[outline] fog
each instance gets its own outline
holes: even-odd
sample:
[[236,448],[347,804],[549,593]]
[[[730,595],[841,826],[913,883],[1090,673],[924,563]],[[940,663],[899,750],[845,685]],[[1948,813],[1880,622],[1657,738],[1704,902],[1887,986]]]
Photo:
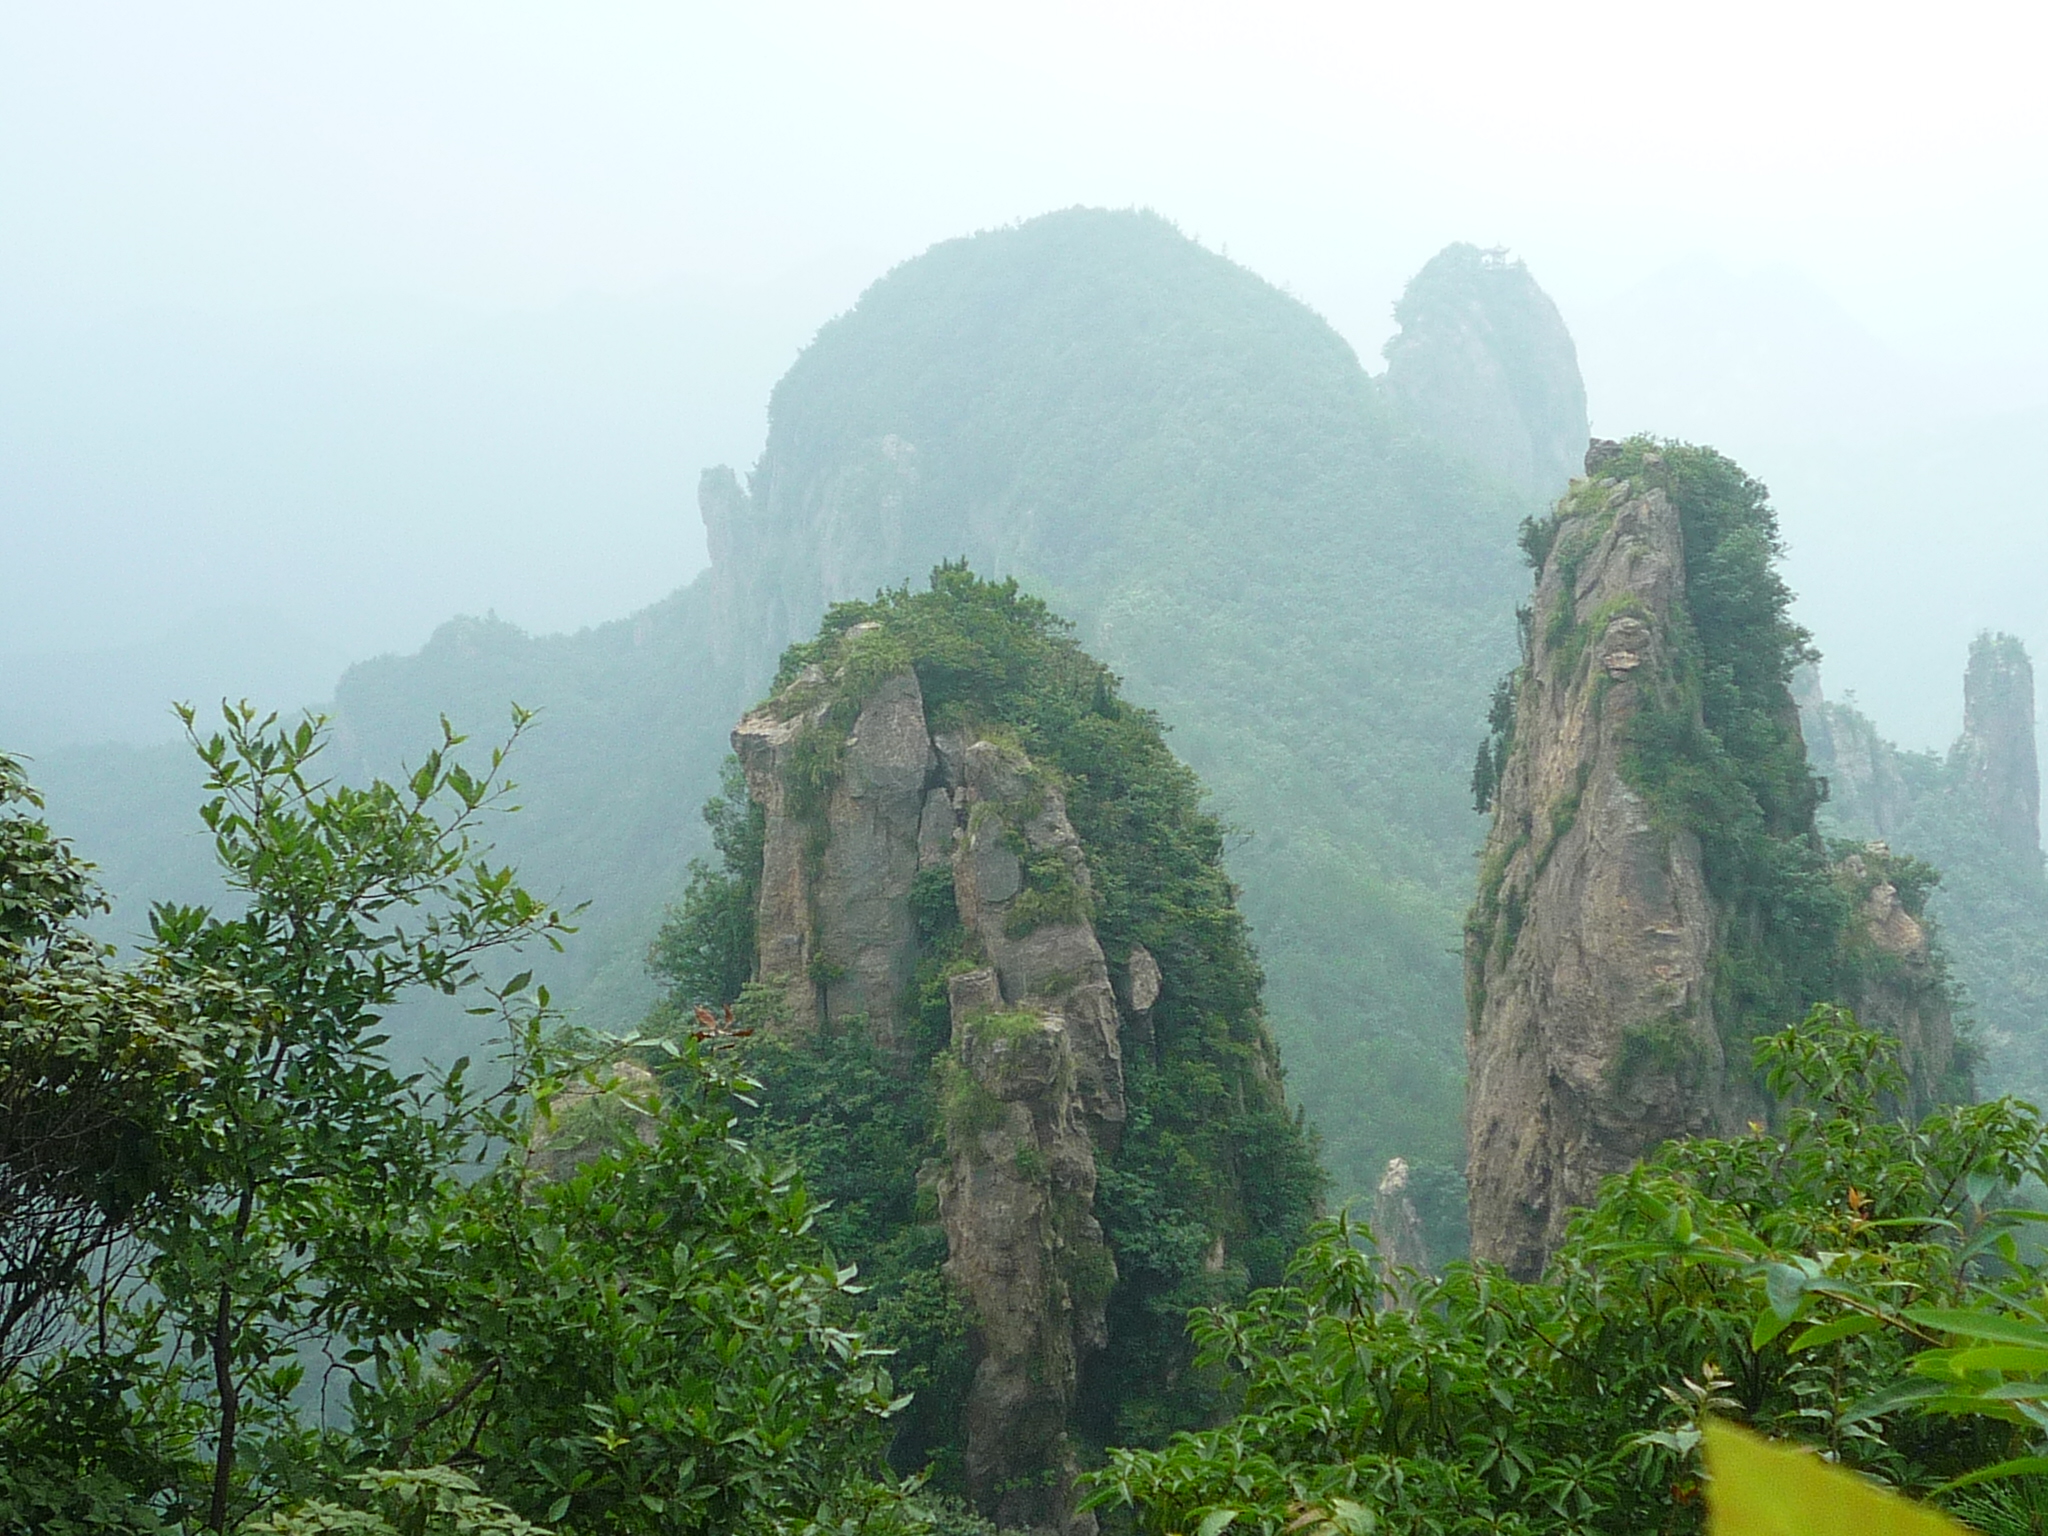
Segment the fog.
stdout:
[[1778,492],[1804,615],[1827,653],[1825,676],[1911,745],[1940,744],[1957,727],[1963,644],[1988,624],[2047,648],[2048,499],[2041,489],[2048,303],[2037,256],[2048,211],[2048,113],[2032,74],[2040,23],[2017,4],[1905,11],[1825,5],[1327,6],[319,6],[0,6],[0,728],[16,746],[162,735],[172,694],[320,698],[348,660],[416,646],[450,614],[493,612],[536,630],[571,629],[624,614],[685,582],[705,559],[692,498],[698,469],[758,452],[768,390],[809,335],[884,270],[940,239],[1076,203],[1151,207],[1316,307],[1375,365],[1402,282],[1449,240],[1505,245],[1527,260],[1575,331],[1599,432],[1650,430],[1722,446]]

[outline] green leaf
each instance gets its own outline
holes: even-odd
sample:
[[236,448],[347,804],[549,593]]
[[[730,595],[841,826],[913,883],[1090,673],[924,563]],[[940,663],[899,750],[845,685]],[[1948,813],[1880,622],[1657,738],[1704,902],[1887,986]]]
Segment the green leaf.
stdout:
[[1239,1511],[1231,1508],[1219,1508],[1211,1511],[1203,1517],[1197,1529],[1197,1536],[1218,1536],[1238,1518]]
[[1919,1326],[1954,1335],[2048,1349],[2048,1327],[2038,1322],[2028,1322],[2006,1315],[1985,1311],[1915,1307],[1906,1309],[1902,1315]]
[[1780,1314],[1773,1309],[1768,1308],[1758,1314],[1750,1335],[1751,1350],[1760,1350],[1792,1325],[1793,1317]]
[[1956,1371],[1965,1372],[1985,1370],[2007,1372],[2033,1372],[2048,1371],[2048,1349],[2006,1344],[1999,1344],[1954,1351],[1949,1362]]
[[2048,1474],[2048,1456],[2036,1456],[2015,1458],[1986,1467],[1973,1470],[1941,1486],[1944,1491],[2009,1477]]
[[1869,1536],[1967,1536],[1965,1529],[1931,1507],[1920,1505],[1821,1459],[1811,1451],[1783,1446],[1716,1420],[1704,1425],[1707,1464],[1710,1536]]
[[1765,1265],[1766,1296],[1771,1309],[1787,1323],[1794,1319],[1801,1299],[1808,1286],[1809,1278],[1804,1272],[1790,1265],[1775,1262]]
[[1886,1326],[1883,1319],[1863,1313],[1854,1313],[1806,1329],[1787,1346],[1787,1353],[1794,1353],[1828,1344],[1842,1338],[1878,1330]]

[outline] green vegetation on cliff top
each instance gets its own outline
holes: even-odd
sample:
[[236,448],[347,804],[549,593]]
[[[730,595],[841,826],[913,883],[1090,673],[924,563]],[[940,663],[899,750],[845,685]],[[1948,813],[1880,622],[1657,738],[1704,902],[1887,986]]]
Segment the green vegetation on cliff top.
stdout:
[[[1100,1167],[1096,1206],[1119,1270],[1109,1309],[1110,1346],[1087,1370],[1082,1428],[1100,1443],[1149,1443],[1214,1411],[1207,1379],[1188,1370],[1183,1326],[1188,1310],[1279,1280],[1316,1202],[1321,1180],[1305,1129],[1283,1104],[1260,994],[1262,976],[1223,864],[1223,828],[1203,806],[1198,780],[1167,748],[1155,715],[1123,699],[1117,680],[1069,637],[1066,625],[1013,581],[985,582],[959,566],[941,566],[923,593],[900,588],[831,608],[817,639],[790,648],[778,678],[786,686],[808,662],[843,667],[854,625],[881,624],[855,643],[914,666],[934,728],[966,725],[1010,737],[1059,786],[1088,858],[1097,934],[1116,972],[1138,944],[1156,956],[1166,983],[1150,1014],[1151,1040],[1124,1038],[1128,1118],[1118,1151]],[[893,1063],[854,1028],[804,1046],[767,1045],[756,1063],[767,1086],[754,1131],[761,1144],[799,1158],[834,1209],[824,1220],[837,1252],[873,1282],[877,1335],[930,1390],[907,1426],[916,1443],[898,1447],[908,1462],[957,1452],[945,1394],[963,1391],[959,1318],[939,1271],[946,1249],[917,1172],[940,1148],[942,1108],[930,1071],[951,1036],[944,979],[965,954],[948,884],[927,875],[915,895],[924,950],[911,1010],[911,1061]],[[657,944],[656,955],[704,956],[717,949],[733,899],[758,880],[759,841],[723,834],[732,863],[703,869]],[[739,972],[752,954],[744,956],[671,972],[674,1008],[737,999],[690,989]],[[706,810],[719,828],[743,828],[747,813],[725,798]],[[1212,1270],[1211,1234],[1223,1237],[1228,1263]]]
[[[1795,669],[1816,657],[1809,634],[1790,618],[1791,595],[1777,569],[1784,550],[1766,488],[1712,448],[1637,436],[1599,465],[1599,477],[1665,493],[1679,514],[1686,582],[1667,635],[1668,666],[1631,721],[1621,768],[1668,830],[1697,839],[1706,883],[1718,906],[1713,1005],[1733,1061],[1745,1059],[1750,1038],[1814,1004],[1852,1001],[1878,959],[1862,940],[1854,918],[1860,897],[1842,878],[1816,823],[1824,786],[1810,769],[1790,686]],[[1589,479],[1548,516],[1525,522],[1521,542],[1532,565],[1556,562],[1570,571],[1592,552],[1604,527],[1607,488]],[[1545,633],[1553,666],[1567,682],[1610,614],[1577,614],[1568,578]],[[1497,708],[1473,778],[1475,797],[1488,797],[1513,736],[1514,711]],[[1497,921],[1518,922],[1512,903],[1482,889],[1472,920],[1489,933]],[[1896,861],[1903,886],[1916,892],[1933,874],[1907,860]],[[1959,1083],[1917,1085],[1936,1094],[1957,1092]]]

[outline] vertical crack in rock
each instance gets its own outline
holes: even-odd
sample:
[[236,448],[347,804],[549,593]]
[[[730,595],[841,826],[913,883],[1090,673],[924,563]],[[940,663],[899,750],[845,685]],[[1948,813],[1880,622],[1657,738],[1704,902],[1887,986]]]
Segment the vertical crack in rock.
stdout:
[[897,1039],[901,1001],[916,969],[916,931],[908,901],[923,844],[927,781],[935,764],[915,673],[905,672],[882,681],[862,703],[850,730],[840,733],[830,701],[792,710],[790,701],[823,684],[822,674],[805,677],[770,704],[745,716],[732,737],[754,797],[767,812],[763,879],[757,913],[758,975],[786,986],[790,1019],[803,1032],[863,1015],[885,1044]]

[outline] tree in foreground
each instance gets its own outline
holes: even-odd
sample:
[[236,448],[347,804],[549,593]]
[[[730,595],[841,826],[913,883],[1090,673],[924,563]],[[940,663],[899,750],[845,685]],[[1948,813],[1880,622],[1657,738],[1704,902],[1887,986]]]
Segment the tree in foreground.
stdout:
[[[479,831],[510,793],[502,746],[473,774],[453,730],[400,782],[353,786],[322,776],[323,723],[281,726],[242,706],[196,745],[210,775],[204,817],[234,901],[222,910],[161,906],[137,963],[121,968],[80,927],[97,903],[86,871],[44,824],[16,765],[0,762],[0,1102],[12,1110],[0,1153],[0,1196],[9,1202],[0,1384],[0,1528],[46,1531],[683,1531],[909,1527],[927,1520],[902,1489],[872,1478],[894,1397],[880,1359],[842,1324],[852,1277],[829,1264],[802,1184],[750,1152],[734,1133],[735,1100],[747,1091],[715,1030],[671,1043],[660,1093],[615,1043],[565,1036],[528,973],[487,981],[497,956],[569,933],[567,920],[488,859]],[[461,998],[505,1027],[505,1053],[481,1091],[466,1059],[443,1072],[402,1077],[384,1054],[386,1014],[421,993]]]

